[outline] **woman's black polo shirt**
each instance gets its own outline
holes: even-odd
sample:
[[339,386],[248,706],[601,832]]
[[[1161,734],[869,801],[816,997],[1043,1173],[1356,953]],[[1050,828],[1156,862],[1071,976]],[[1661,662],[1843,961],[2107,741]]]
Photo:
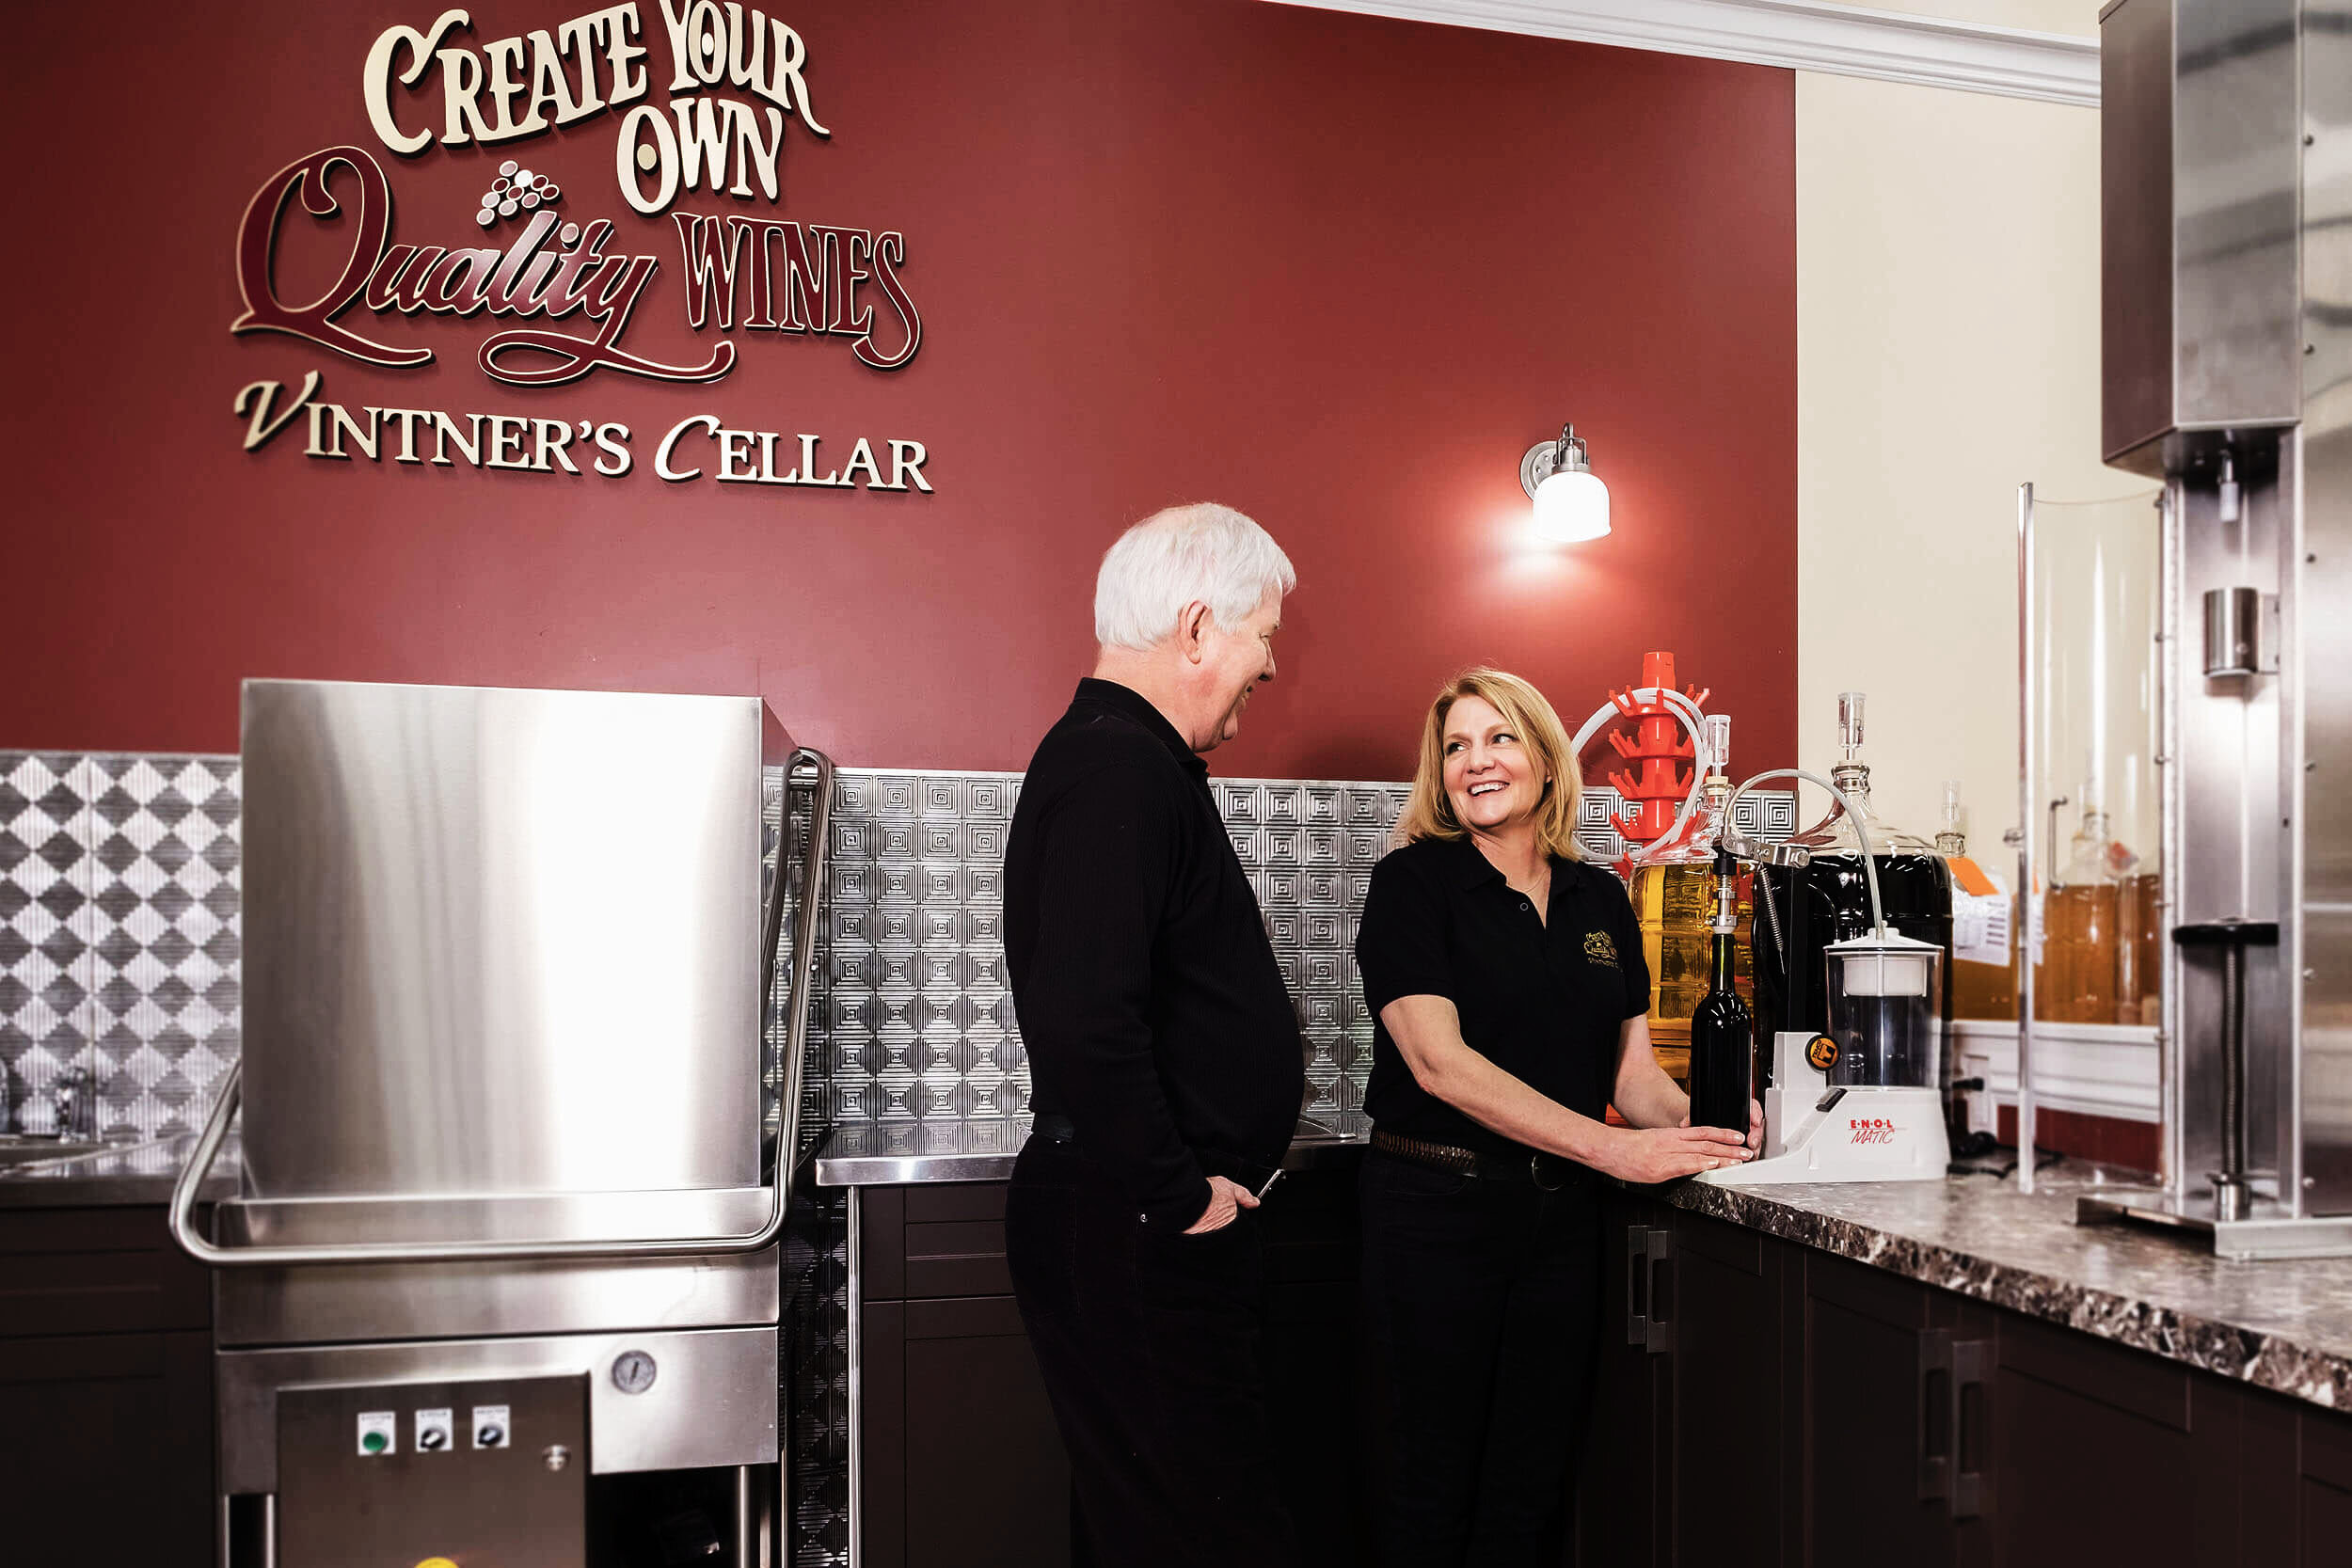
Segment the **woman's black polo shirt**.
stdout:
[[1373,874],[1356,945],[1365,1001],[1375,1022],[1374,1057],[1365,1107],[1376,1125],[1397,1133],[1506,1156],[1520,1147],[1422,1089],[1379,1015],[1388,1003],[1415,993],[1442,996],[1455,1003],[1467,1045],[1558,1103],[1598,1120],[1610,1103],[1621,1024],[1647,1009],[1650,981],[1638,927],[1624,887],[1604,869],[1554,857],[1547,922],[1470,840],[1430,840],[1406,845],[1382,859]]

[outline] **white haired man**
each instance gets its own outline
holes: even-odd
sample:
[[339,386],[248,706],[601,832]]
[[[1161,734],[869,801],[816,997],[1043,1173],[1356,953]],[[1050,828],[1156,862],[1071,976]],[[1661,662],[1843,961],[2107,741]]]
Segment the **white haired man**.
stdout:
[[1259,1353],[1262,1258],[1253,1211],[1286,1150],[1304,1095],[1303,1061],[1293,1009],[1253,895],[1209,790],[1203,753],[1234,736],[1251,691],[1277,673],[1272,644],[1294,568],[1259,525],[1228,507],[1201,504],[1167,509],[1130,529],[1104,555],[1096,593],[1097,665],[1032,758],[1008,838],[1004,936],[1016,1009],[1033,1074],[1035,1132],[1019,1157],[1008,1201],[1007,1245],[1015,1291],[1073,1465],[1073,1560],[1082,1568],[1276,1568],[1295,1559],[1294,1529],[1275,1492]]

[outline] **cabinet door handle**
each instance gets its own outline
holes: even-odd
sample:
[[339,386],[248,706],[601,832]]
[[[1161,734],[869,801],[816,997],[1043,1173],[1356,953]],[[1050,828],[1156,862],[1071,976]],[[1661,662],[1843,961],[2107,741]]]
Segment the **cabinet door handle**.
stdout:
[[[1946,1329],[1926,1329],[1917,1338],[1917,1372],[1915,1387],[1917,1467],[1916,1497],[1921,1502],[1950,1498],[1953,1460],[1951,1447],[1956,1427],[1957,1400],[1952,1385],[1953,1366],[1951,1336]],[[1933,1396],[1941,1392],[1946,1403],[1940,1408]]]
[[1648,1316],[1645,1348],[1651,1355],[1672,1352],[1674,1341],[1674,1325],[1668,1309],[1672,1300],[1673,1278],[1671,1273],[1671,1232],[1664,1228],[1651,1228],[1646,1231],[1644,1249],[1648,1277]]
[[1629,1226],[1627,1232],[1628,1252],[1626,1273],[1627,1344],[1645,1348],[1648,1342],[1648,1321],[1646,1313],[1648,1277],[1646,1232],[1645,1227]]
[[[1952,1471],[1951,1513],[1954,1521],[1985,1517],[1992,1513],[1994,1499],[1987,1457],[1991,1442],[1994,1357],[1994,1342],[1988,1339],[1969,1339],[1951,1346],[1950,1430],[1948,1443]],[[1970,1389],[1977,1390],[1975,1420],[1967,1419]]]

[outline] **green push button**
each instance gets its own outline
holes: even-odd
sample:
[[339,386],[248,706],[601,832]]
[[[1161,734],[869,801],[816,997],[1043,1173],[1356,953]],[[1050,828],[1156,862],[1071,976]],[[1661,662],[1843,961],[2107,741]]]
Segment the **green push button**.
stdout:
[[372,1411],[358,1413],[357,1427],[358,1453],[365,1458],[389,1455],[397,1450],[397,1413],[392,1411]]

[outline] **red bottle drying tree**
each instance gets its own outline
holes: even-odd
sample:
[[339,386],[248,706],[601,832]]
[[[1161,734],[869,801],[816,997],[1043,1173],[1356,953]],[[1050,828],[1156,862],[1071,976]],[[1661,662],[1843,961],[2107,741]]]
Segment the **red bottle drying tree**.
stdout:
[[[1630,844],[1648,844],[1670,831],[1693,781],[1687,766],[1694,757],[1695,740],[1683,721],[1660,695],[1637,702],[1631,693],[1645,689],[1675,689],[1675,655],[1661,650],[1645,654],[1639,686],[1610,694],[1612,702],[1634,726],[1631,741],[1621,730],[1611,729],[1606,738],[1631,768],[1611,768],[1607,780],[1633,808],[1631,816],[1620,814],[1612,819],[1619,834]],[[1692,687],[1682,693],[1702,707],[1710,691]]]

